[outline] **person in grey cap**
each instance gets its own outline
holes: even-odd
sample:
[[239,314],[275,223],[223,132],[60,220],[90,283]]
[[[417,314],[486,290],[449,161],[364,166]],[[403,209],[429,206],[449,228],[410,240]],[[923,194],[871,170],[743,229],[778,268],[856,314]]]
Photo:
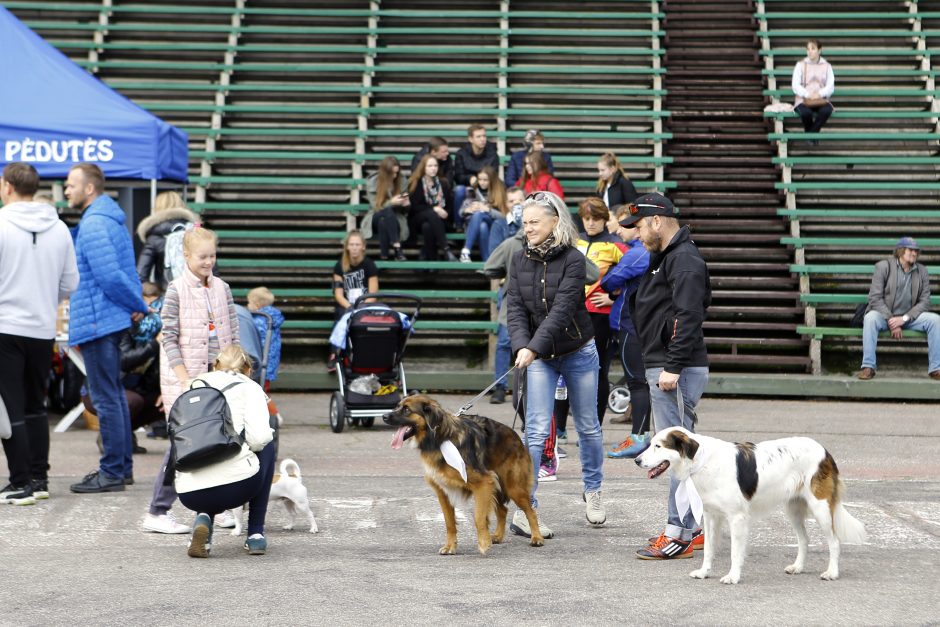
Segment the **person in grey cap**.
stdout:
[[[638,197],[629,208],[629,215],[621,218],[620,223],[624,227],[637,226],[639,239],[650,253],[649,266],[631,302],[631,313],[642,349],[654,422],[657,431],[677,425],[693,431],[697,420],[695,410],[708,381],[708,360],[702,327],[711,298],[710,280],[707,266],[692,239],[688,226],[680,226],[677,211],[670,200],[657,192]],[[667,521],[664,532],[650,539],[649,545],[636,551],[637,557],[646,560],[666,560],[691,557],[694,550],[703,544],[702,528],[690,511],[679,511],[675,495],[680,482],[671,477]]]
[[859,380],[869,380],[875,377],[877,368],[876,351],[878,336],[881,331],[889,330],[893,338],[901,339],[903,330],[907,329],[926,332],[928,342],[928,372],[931,379],[940,380],[940,315],[929,312],[930,288],[927,267],[917,263],[920,247],[912,237],[901,237],[896,245],[894,255],[877,263],[872,278],[863,327],[863,355]]

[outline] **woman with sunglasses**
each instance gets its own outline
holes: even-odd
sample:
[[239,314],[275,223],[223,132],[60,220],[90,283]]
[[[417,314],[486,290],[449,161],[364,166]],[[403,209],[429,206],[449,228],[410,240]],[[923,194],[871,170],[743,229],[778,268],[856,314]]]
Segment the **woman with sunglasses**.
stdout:
[[[526,440],[536,477],[549,433],[553,410],[555,386],[560,374],[565,377],[572,412],[579,438],[586,517],[591,524],[600,525],[606,521],[606,512],[601,500],[602,467],[604,456],[601,428],[597,416],[598,355],[594,342],[594,329],[586,309],[584,295],[586,258],[576,248],[578,235],[567,207],[560,197],[550,192],[538,192],[527,197],[523,210],[523,227],[525,238],[522,250],[514,257],[509,276],[508,299],[508,326],[517,369],[525,368]],[[524,537],[530,535],[526,517],[517,511],[509,529]],[[540,520],[540,530],[545,538],[552,537],[552,531]],[[533,506],[538,507],[535,482],[531,497]]]

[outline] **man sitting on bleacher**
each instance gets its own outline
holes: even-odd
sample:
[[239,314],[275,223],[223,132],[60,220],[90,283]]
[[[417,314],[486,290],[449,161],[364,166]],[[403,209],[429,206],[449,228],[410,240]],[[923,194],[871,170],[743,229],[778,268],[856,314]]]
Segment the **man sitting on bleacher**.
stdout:
[[876,347],[879,333],[887,329],[895,339],[900,339],[904,329],[926,332],[928,341],[929,377],[940,381],[940,315],[929,312],[930,286],[926,267],[917,263],[920,247],[912,237],[902,237],[898,242],[893,256],[876,264],[868,297],[868,306],[864,317],[862,366],[858,378],[864,380],[872,379],[876,373]]

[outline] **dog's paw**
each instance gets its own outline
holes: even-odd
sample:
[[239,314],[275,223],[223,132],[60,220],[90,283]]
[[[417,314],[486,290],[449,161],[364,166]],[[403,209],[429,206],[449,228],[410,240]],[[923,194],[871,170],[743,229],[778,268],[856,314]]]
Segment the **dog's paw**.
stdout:
[[456,544],[447,544],[442,547],[439,551],[439,555],[455,555],[457,551],[456,550]]
[[533,537],[530,542],[530,546],[535,547],[540,547],[544,546],[544,539],[540,537]]
[[311,533],[318,533],[319,531],[318,527],[316,525],[312,525],[309,531]]
[[720,579],[721,584],[737,584],[740,580],[740,576],[729,573]]
[[485,556],[491,547],[493,543],[478,542],[478,550],[481,555]]
[[785,574],[799,574],[803,572],[803,567],[795,563],[787,566],[785,569]]
[[833,581],[839,579],[839,575],[838,571],[827,570],[820,574],[820,579],[829,581]]
[[689,573],[690,577],[698,579],[706,579],[709,574],[709,570],[704,568],[700,568]]
[[504,536],[502,535],[493,535],[492,538],[492,544],[502,544],[504,541]]
[[282,525],[282,530],[289,531],[293,530],[293,525],[294,524],[290,523],[283,526]]
[[237,527],[236,527],[229,532],[231,536],[238,536],[241,534],[241,530]]

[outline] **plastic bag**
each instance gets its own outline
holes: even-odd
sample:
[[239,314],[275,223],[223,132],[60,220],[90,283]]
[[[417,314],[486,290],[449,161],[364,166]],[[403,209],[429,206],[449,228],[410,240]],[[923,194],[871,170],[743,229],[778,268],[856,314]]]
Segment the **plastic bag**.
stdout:
[[353,392],[365,395],[372,395],[381,388],[381,384],[378,378],[375,374],[368,374],[370,375],[357,377],[349,385],[349,389]]

